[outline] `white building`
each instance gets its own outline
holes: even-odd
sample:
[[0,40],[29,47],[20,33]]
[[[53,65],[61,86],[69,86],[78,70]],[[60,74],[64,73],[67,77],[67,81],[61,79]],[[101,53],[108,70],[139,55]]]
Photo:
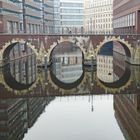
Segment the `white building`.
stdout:
[[82,31],[83,29],[83,19],[84,11],[83,0],[59,0],[60,2],[60,21],[61,27],[60,29],[62,33],[78,33]]
[[84,0],[84,16],[85,14],[84,21],[84,26],[85,32],[89,33],[100,34],[111,34],[113,31],[112,23],[113,13],[113,0]]

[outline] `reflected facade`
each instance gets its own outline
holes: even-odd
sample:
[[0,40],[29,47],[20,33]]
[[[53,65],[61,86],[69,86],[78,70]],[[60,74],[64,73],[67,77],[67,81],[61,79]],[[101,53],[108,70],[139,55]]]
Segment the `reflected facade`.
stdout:
[[20,44],[22,43],[16,43],[12,45],[14,46],[9,46],[5,51],[3,56],[4,60],[4,66],[2,70],[3,72],[4,78],[7,84],[12,88],[18,89],[19,87],[19,90],[25,87],[25,86],[29,86],[33,83],[35,82],[36,78],[36,70],[37,72],[36,65],[36,56],[32,49],[29,47],[27,47],[26,43]]
[[[125,72],[126,67],[125,60],[125,52],[123,48],[120,43],[114,42],[109,42],[105,44],[103,44],[105,45],[101,48],[99,53],[97,57],[97,75],[100,80],[104,82],[111,83],[112,83],[119,80],[124,74]],[[118,51],[120,51],[121,49],[121,53],[118,53]]]
[[113,55],[98,55],[97,58],[97,75],[100,80],[104,82],[111,83],[112,83],[118,80],[124,75],[126,67],[125,64],[126,66],[125,61],[125,56],[122,55],[118,53],[114,52],[113,51]]
[[[83,72],[82,59],[82,52],[79,47],[74,44],[70,42],[64,42],[56,46],[52,53],[52,67],[53,73],[58,79],[59,80],[65,83],[72,83],[79,79]],[[63,50],[61,53],[62,48]]]
[[115,116],[118,123],[126,139],[127,140],[139,140],[140,138],[140,107],[140,95],[129,94],[127,95],[115,95],[114,98],[114,102]]
[[28,128],[31,128],[45,108],[45,106],[49,104],[53,98],[49,97],[51,98],[35,98],[25,99],[21,98],[17,99],[0,99],[0,139],[3,140],[22,140],[25,134],[28,130]]

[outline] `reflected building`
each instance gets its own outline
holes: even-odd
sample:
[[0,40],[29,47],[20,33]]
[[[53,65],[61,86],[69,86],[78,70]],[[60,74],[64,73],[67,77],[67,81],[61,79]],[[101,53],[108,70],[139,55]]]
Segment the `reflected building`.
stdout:
[[27,101],[27,108],[28,106],[27,110],[28,114],[27,113],[28,117],[28,127],[31,128],[33,126],[37,119],[43,112],[47,104],[48,105],[53,98],[54,100],[54,97],[46,97],[42,98],[44,97],[40,97],[38,98],[27,98],[26,103]]
[[29,47],[27,47],[26,43],[24,44],[19,43],[15,43],[14,46],[10,46],[5,50],[4,55],[4,64],[3,71],[4,77],[8,84],[12,87],[13,84],[16,83],[18,84],[17,88],[19,88],[21,84],[22,85],[31,85],[34,81],[35,83],[36,77],[36,56],[33,50]]
[[[100,51],[97,57],[97,76],[101,81],[109,83],[112,83],[120,79],[123,75],[125,71],[125,56],[116,52],[115,50],[114,52],[114,42],[108,42],[110,43],[106,43]],[[124,53],[124,50],[123,51]]]
[[28,126],[27,119],[27,107],[26,100],[24,99],[0,99],[0,139],[3,140],[22,140],[23,137],[25,132],[27,132]]
[[117,79],[118,79],[123,76],[124,73],[126,68],[125,58],[126,57],[118,53],[114,52],[113,53],[113,69]]
[[31,128],[36,121],[37,119],[42,113],[46,106],[47,105],[55,98],[53,97],[43,98],[43,97],[41,98],[29,98],[25,99],[21,98],[15,99],[0,99],[0,139],[3,140],[22,140],[24,136],[24,135],[28,130],[28,128]]
[[107,43],[101,48],[99,53],[97,57],[97,77],[101,80],[105,82],[110,83],[115,82],[113,81],[118,80],[115,78],[117,78],[114,72],[113,71],[113,49],[112,45],[113,46],[112,42],[108,42],[110,43]]
[[113,72],[113,56],[105,55],[98,55],[97,58],[97,75],[100,80],[104,81],[109,83],[114,82],[116,76],[115,75]]
[[115,116],[120,127],[122,131],[124,136],[125,136],[126,140],[139,140],[140,138],[140,107],[140,95],[136,94],[129,94],[127,95],[115,95],[114,98],[114,102]]
[[[97,58],[97,76],[101,81],[109,83],[112,83],[119,80],[123,75],[125,73],[125,60],[124,62],[122,58],[120,61],[115,60],[114,56],[104,55],[98,55]],[[118,53],[117,55],[119,55]],[[123,63],[124,65],[122,65]]]
[[[58,44],[60,45],[55,47],[57,48],[54,50],[52,55],[53,59],[53,74],[61,81],[65,83],[70,83],[74,82],[79,79],[83,72],[82,67],[82,53],[80,49],[72,43],[68,42],[63,42],[65,43]],[[61,49],[63,48],[63,50],[61,53]]]

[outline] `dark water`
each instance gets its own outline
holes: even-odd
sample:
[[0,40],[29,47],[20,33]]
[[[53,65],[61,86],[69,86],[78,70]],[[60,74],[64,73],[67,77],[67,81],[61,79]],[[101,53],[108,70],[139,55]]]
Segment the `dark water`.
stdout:
[[[46,140],[44,139],[53,140],[98,140],[140,140],[140,67],[136,66],[131,66],[125,63],[125,58],[124,56],[114,52],[111,55],[99,54],[97,58],[97,67],[84,67],[82,59],[83,55],[76,46],[72,46],[72,50],[69,46],[62,54],[56,49],[52,54],[52,66],[46,70],[37,68],[36,65],[36,59],[33,55],[13,61],[0,70],[0,140]],[[64,44],[61,44],[63,48]]]

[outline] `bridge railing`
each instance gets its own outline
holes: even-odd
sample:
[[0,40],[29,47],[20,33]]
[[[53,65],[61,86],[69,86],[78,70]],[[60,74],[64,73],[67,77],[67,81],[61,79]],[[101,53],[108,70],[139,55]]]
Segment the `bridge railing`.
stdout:
[[48,33],[50,34],[42,33],[37,34],[23,33],[15,33],[11,34],[7,33],[0,33],[0,36],[6,35],[10,36],[15,35],[20,35],[27,36],[25,35],[30,36],[28,35],[33,36],[43,36],[41,35],[46,36],[54,36],[69,35],[77,35],[75,36],[79,35],[77,36],[82,35],[87,35],[91,36],[89,35],[100,36],[133,36],[134,38],[140,36],[140,34],[121,34],[111,33],[112,34],[99,33],[101,34],[97,33],[99,34],[93,33],[88,33],[84,32],[82,33]]

